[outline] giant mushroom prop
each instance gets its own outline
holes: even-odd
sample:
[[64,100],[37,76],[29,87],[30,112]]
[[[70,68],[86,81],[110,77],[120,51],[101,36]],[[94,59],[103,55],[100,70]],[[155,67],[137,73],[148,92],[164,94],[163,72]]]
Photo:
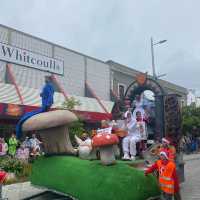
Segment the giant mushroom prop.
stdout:
[[24,122],[22,129],[23,132],[32,131],[37,131],[37,133],[39,133],[42,140],[44,146],[44,150],[46,154],[72,154],[72,155],[76,154],[76,152],[71,143],[69,135],[68,127],[70,124],[78,119],[75,114],[67,110],[53,110],[55,111],[51,111],[42,113],[35,115]]
[[93,137],[92,142],[93,147],[99,147],[100,151],[100,155],[101,163],[104,165],[108,165],[115,164],[115,152],[113,146],[119,143],[119,141],[118,137],[114,134],[101,133],[103,134],[98,134]]

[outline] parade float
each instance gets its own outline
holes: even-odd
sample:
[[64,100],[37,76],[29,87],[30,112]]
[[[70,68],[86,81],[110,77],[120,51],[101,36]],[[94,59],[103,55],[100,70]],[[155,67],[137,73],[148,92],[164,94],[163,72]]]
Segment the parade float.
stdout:
[[115,105],[113,109],[113,118],[118,119],[121,113],[122,113],[128,109],[131,109],[137,96],[139,96],[145,92],[143,91],[150,90],[154,95],[154,99],[153,116],[150,116],[150,121],[146,124],[151,126],[151,134],[149,134],[148,139],[150,139],[151,143],[143,154],[143,157],[151,162],[156,159],[155,152],[158,152],[158,148],[160,147],[160,142],[163,137],[167,137],[171,142],[171,143],[176,149],[176,163],[178,171],[179,176],[182,183],[184,180],[184,164],[182,154],[180,147],[180,140],[182,136],[181,117],[181,108],[179,98],[180,96],[175,93],[169,93],[163,89],[158,80],[152,78],[145,73],[140,73],[132,83],[128,86],[123,99],[116,100]]
[[[44,187],[62,193],[66,195],[64,199],[72,199],[87,200],[91,199],[102,200],[144,200],[159,195],[159,191],[156,179],[154,176],[145,177],[143,172],[145,165],[144,160],[130,161],[125,161],[117,160],[116,146],[122,139],[125,135],[123,131],[117,128],[116,132],[111,134],[106,131],[96,134],[89,145],[82,145],[80,138],[76,137],[77,143],[79,143],[79,147],[75,149],[71,143],[68,130],[71,123],[78,119],[74,113],[70,111],[57,109],[53,110],[49,110],[50,106],[45,107],[45,102],[43,98],[42,110],[26,114],[19,122],[17,128],[20,134],[25,134],[29,131],[37,131],[44,143],[44,151],[48,157],[41,157],[34,162],[32,172],[30,179],[32,184]],[[153,91],[155,95],[155,129],[154,140],[158,140],[165,136],[170,137],[177,149],[178,158],[180,153],[178,146],[181,134],[180,119],[180,109],[178,103],[177,95],[167,95],[157,81],[147,77],[147,74],[141,74],[127,89],[124,100],[116,103],[113,112],[113,118],[118,120],[121,113],[131,108],[131,104],[135,99],[136,95],[139,95],[147,89]],[[152,161],[154,156],[151,151],[156,149],[152,146],[142,154],[147,160]],[[179,173],[183,172],[183,164],[179,158],[178,165]],[[54,95],[50,91],[50,99]],[[33,196],[27,199],[34,199]],[[81,154],[81,149],[85,150]],[[76,153],[79,152],[79,157]],[[98,150],[99,154],[95,151]]]
[[[144,175],[143,170],[139,170],[132,166],[133,162],[127,160],[127,162],[116,160],[115,145],[119,143],[118,138],[115,134],[104,133],[102,132],[94,136],[91,143],[92,148],[87,157],[82,157],[79,151],[79,157],[75,155],[78,150],[74,149],[68,136],[68,127],[72,121],[77,120],[76,116],[72,112],[65,110],[56,110],[37,114],[30,118],[23,123],[22,128],[23,132],[37,130],[37,133],[43,138],[45,151],[49,156],[42,157],[34,161],[32,172],[30,179],[32,184],[44,187],[51,191],[61,192],[66,195],[64,199],[80,199],[78,200],[99,199],[109,200],[113,199],[118,200],[124,199],[129,200],[144,200],[149,197],[158,195],[159,191],[155,177],[151,176],[147,178]],[[92,155],[97,147],[100,153],[99,159],[90,156]],[[31,197],[27,199],[35,199]]]

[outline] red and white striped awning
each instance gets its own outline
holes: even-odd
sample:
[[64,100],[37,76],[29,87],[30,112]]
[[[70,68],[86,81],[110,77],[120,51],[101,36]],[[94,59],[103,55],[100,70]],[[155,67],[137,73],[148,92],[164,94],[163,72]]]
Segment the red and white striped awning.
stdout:
[[[79,105],[74,108],[74,112],[82,118],[89,121],[98,121],[104,119],[109,119],[112,117],[111,112],[114,105],[114,102],[101,100],[101,101],[107,110],[108,112],[107,114],[95,98],[82,97],[80,96],[68,95],[68,97],[73,97],[80,102],[80,105]],[[41,106],[40,90],[32,88],[18,86],[21,95],[23,99],[24,107],[25,112],[29,111]],[[0,103],[2,104],[21,105],[21,102],[17,93],[15,86],[11,84],[0,83]],[[54,97],[54,103],[52,107],[54,109],[62,107],[62,104],[65,100],[65,96],[61,93],[55,92]]]

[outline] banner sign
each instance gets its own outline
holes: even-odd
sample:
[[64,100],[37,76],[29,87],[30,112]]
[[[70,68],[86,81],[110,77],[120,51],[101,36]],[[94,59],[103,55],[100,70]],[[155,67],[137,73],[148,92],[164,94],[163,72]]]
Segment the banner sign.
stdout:
[[22,105],[10,104],[0,103],[0,115],[3,116],[9,116],[15,118],[17,118],[23,115],[24,113],[24,106]]
[[10,115],[8,116],[18,117],[22,115],[24,113],[23,106],[19,105],[11,104],[4,104],[4,109],[3,111],[4,115]]
[[97,130],[97,134],[111,134],[112,132],[112,127],[107,127],[109,128],[99,129]]
[[49,72],[54,73],[61,75],[65,74],[64,73],[64,61],[52,58],[42,55],[26,50],[9,45],[2,43],[0,43],[0,60],[4,61],[21,65]]

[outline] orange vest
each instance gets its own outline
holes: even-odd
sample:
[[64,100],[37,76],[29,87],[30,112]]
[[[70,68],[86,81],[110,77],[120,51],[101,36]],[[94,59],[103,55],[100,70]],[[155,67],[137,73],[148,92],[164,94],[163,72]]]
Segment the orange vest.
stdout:
[[159,172],[159,182],[161,190],[165,192],[166,193],[170,194],[174,194],[174,181],[172,177],[173,175],[173,173],[176,168],[174,162],[170,161],[169,161],[167,165],[162,164],[162,162],[163,161],[159,160],[158,159],[157,164]]
[[175,161],[176,155],[176,148],[174,146],[170,146],[169,149],[169,156],[170,154],[169,159],[171,161]]

